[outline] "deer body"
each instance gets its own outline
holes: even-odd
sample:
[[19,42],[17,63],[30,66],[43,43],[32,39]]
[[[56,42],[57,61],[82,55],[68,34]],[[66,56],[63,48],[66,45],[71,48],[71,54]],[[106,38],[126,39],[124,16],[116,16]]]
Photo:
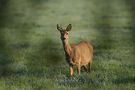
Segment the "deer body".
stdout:
[[61,34],[61,39],[63,44],[64,52],[65,50],[66,61],[68,62],[70,70],[70,74],[72,77],[73,73],[73,65],[77,66],[78,73],[80,74],[81,67],[84,66],[86,70],[87,69],[89,71],[90,71],[92,62],[93,54],[93,48],[91,44],[85,41],[86,42],[81,42],[78,44],[74,45],[70,45],[68,41],[69,40],[68,37],[68,31],[72,30],[71,29],[71,24],[69,24],[67,28],[65,30],[63,29],[58,25],[57,24],[57,29],[59,30]]

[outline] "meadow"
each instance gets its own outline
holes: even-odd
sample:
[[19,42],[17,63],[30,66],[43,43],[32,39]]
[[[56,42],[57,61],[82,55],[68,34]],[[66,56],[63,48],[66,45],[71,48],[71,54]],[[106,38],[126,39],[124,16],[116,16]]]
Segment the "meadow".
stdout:
[[[0,0],[0,90],[135,90],[135,9],[134,0]],[[69,39],[70,43],[77,43],[81,41],[87,41],[91,42],[94,47],[94,57],[92,66],[92,70],[90,73],[84,72],[82,69],[81,75],[78,75],[76,70],[74,77],[69,77],[69,69],[65,59],[64,52],[60,38],[60,35],[56,28],[56,24],[60,24],[64,27],[71,23],[73,27],[69,34],[70,38]]]

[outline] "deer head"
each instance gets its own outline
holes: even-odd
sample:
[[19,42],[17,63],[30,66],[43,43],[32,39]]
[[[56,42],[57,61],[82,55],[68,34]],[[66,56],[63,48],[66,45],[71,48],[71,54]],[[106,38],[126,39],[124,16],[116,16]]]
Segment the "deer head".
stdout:
[[68,25],[66,29],[64,29],[60,26],[57,24],[57,28],[59,32],[60,31],[61,36],[61,40],[64,40],[69,38],[69,31],[71,30],[72,26],[71,24]]

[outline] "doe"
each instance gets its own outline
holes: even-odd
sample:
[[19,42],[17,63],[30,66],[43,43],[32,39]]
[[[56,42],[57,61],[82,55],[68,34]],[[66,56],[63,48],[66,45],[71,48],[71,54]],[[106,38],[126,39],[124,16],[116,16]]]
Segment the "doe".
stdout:
[[57,24],[57,28],[59,32],[60,30],[61,38],[61,39],[65,53],[66,61],[68,62],[70,71],[70,76],[73,76],[74,70],[73,72],[73,67],[74,65],[77,66],[77,70],[79,75],[80,75],[80,72],[82,65],[85,69],[86,70],[90,72],[91,70],[92,61],[93,57],[93,46],[88,42],[84,41],[79,43],[80,44],[76,44],[70,45],[69,42],[69,31],[71,30],[72,26],[71,24],[68,25],[66,29],[64,29],[60,26]]

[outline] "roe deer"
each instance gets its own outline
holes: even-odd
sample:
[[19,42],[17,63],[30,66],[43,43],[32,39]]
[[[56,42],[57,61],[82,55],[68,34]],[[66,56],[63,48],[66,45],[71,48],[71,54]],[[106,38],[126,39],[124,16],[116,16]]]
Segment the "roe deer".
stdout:
[[61,38],[62,42],[65,53],[66,61],[68,62],[70,71],[70,76],[73,76],[73,71],[74,73],[73,69],[73,65],[76,65],[77,67],[78,74],[80,75],[81,66],[85,66],[83,67],[90,72],[91,68],[92,61],[93,55],[93,48],[91,44],[85,41],[86,42],[80,42],[79,44],[75,45],[70,45],[68,41],[69,39],[69,31],[71,30],[72,26],[71,24],[68,25],[66,29],[64,29],[60,26],[57,24],[57,28],[59,32],[60,30]]

